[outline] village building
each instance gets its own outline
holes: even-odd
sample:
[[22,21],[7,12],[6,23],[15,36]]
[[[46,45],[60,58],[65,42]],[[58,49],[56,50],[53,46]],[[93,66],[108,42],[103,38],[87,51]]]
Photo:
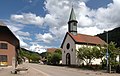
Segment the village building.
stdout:
[[[61,48],[47,48],[47,53],[51,53],[52,54],[59,50],[62,51]],[[59,64],[62,64],[62,60],[60,60]]]
[[47,52],[49,53],[53,53],[58,49],[62,50],[59,48],[47,48]]
[[[85,46],[94,47],[92,46],[103,45],[107,44],[103,41],[103,40],[96,36],[92,36],[83,34],[77,33],[77,25],[78,21],[76,19],[75,12],[74,14],[74,9],[72,8],[70,15],[70,17],[68,23],[68,32],[67,32],[61,45],[62,51],[62,64],[65,65],[76,65],[80,64],[80,63],[77,57],[77,52],[75,51],[79,49],[78,48]],[[92,64],[100,64],[101,60],[99,59],[94,59],[96,60],[92,60]],[[82,65],[82,62],[81,63]]]
[[19,41],[16,37],[11,31],[8,27],[2,24],[0,24],[0,66],[9,66],[13,65],[16,66],[17,62],[17,57],[18,51],[20,47],[19,46]]

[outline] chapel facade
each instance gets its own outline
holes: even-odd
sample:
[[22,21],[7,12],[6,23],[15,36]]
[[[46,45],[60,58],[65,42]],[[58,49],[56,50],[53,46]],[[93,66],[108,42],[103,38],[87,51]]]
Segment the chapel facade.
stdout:
[[[62,64],[65,65],[77,65],[81,63],[81,64],[85,62],[83,62],[81,61],[80,63],[77,57],[77,53],[76,50],[78,50],[78,48],[85,46],[94,47],[92,46],[103,45],[107,44],[104,42],[106,41],[104,41],[98,37],[96,36],[87,35],[78,33],[77,30],[77,26],[78,20],[77,22],[76,18],[73,7],[72,6],[71,14],[70,12],[70,17],[68,23],[68,31],[65,36],[61,45],[62,51]],[[101,60],[100,59],[96,59],[91,62],[94,64],[100,64]]]

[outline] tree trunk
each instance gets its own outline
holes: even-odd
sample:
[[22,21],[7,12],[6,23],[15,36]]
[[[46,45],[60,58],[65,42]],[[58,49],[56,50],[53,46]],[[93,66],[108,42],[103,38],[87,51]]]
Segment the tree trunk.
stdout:
[[89,59],[89,66],[91,63],[91,59]]

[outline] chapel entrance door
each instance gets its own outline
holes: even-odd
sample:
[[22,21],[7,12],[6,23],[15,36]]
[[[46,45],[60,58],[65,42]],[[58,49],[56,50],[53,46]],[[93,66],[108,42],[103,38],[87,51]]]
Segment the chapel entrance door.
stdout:
[[67,53],[66,56],[66,65],[71,65],[71,62],[70,53]]

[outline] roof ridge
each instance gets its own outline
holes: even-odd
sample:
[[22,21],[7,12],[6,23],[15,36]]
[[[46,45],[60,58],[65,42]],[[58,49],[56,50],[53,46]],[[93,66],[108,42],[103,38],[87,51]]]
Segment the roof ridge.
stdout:
[[[85,34],[77,33],[76,37],[78,35],[90,36],[93,37],[99,37],[97,36],[93,35],[95,36]],[[72,34],[70,32],[67,33]]]
[[82,35],[94,37],[98,37],[99,36],[95,36],[84,34],[78,33],[78,35]]
[[72,35],[72,34],[68,32],[68,33],[74,41],[80,43],[84,43],[97,44],[104,45],[105,43],[102,39],[97,36],[93,36],[84,34],[80,34],[80,33],[76,35]]

